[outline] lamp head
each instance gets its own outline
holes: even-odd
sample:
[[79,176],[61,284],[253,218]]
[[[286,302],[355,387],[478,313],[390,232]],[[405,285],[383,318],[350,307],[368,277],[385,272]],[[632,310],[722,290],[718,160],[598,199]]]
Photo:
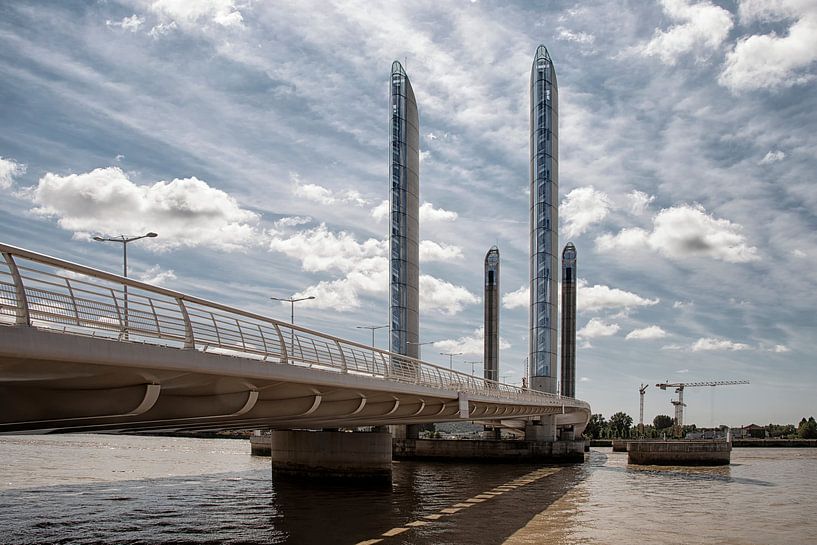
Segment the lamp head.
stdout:
[[158,236],[158,234],[154,232],[149,232],[144,236],[150,238],[154,238]]

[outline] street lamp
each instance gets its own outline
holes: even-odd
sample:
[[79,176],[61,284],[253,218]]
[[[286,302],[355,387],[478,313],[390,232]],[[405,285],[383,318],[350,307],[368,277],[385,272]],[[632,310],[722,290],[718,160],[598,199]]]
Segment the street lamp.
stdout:
[[407,346],[408,345],[414,345],[418,347],[418,354],[417,359],[421,359],[421,346],[426,345],[433,344],[440,341],[434,340],[436,341],[421,342],[423,343],[417,342],[406,341]]
[[472,377],[475,373],[475,370],[474,365],[476,364],[480,364],[484,363],[480,360],[476,360],[472,361],[465,361],[462,363],[471,364],[471,373]]
[[376,347],[375,346],[375,332],[376,330],[389,327],[388,323],[387,325],[371,326],[356,326],[356,328],[361,329],[367,329],[371,330],[372,336],[372,348]]
[[290,303],[291,307],[291,324],[295,325],[294,324],[294,303],[307,300],[311,300],[315,299],[315,296],[307,296],[309,297],[295,298],[284,298],[270,297],[271,300],[273,300]]
[[[315,299],[315,296],[307,296],[309,297],[295,298],[284,298],[270,297],[271,300],[286,302],[290,303],[291,307],[291,325],[294,325],[294,305],[296,302]],[[294,328],[290,328],[290,333],[291,337],[290,342],[290,350],[289,357],[294,360],[294,344],[295,332]]]
[[[122,244],[123,250],[123,275],[126,279],[128,275],[127,256],[127,244],[134,241],[145,238],[154,238],[158,236],[156,232],[149,232],[143,235],[129,237],[123,234],[116,237],[110,237],[94,236],[93,240],[100,242],[117,242]],[[124,301],[124,319],[123,338],[126,339],[128,338],[128,287],[125,283],[123,287]]]
[[444,353],[440,352],[441,355],[444,355],[449,356],[449,361],[450,369],[453,369],[453,357],[456,356],[464,354],[462,352],[456,353]]

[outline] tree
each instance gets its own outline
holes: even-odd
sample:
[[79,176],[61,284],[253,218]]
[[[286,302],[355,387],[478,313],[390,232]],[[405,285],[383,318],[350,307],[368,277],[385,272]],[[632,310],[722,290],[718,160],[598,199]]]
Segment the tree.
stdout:
[[592,414],[583,434],[592,439],[599,439],[607,428],[608,424],[602,414]]
[[798,437],[805,439],[813,439],[817,438],[817,420],[816,422],[813,416],[806,420],[804,417],[801,421],[798,426]]
[[616,437],[624,437],[629,436],[629,432],[633,422],[633,418],[623,412],[617,412],[610,418],[609,425]]
[[669,428],[674,424],[673,420],[670,416],[666,415],[657,415],[653,421],[653,425],[656,430],[663,430]]

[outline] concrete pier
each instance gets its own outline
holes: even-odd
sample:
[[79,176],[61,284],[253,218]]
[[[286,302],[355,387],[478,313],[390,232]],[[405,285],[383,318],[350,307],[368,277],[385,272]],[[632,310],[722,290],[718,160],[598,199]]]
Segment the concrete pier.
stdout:
[[271,456],[271,436],[268,434],[250,435],[251,455],[256,456]]
[[393,443],[394,448],[393,457],[397,460],[405,459],[447,461],[505,463],[534,462],[553,463],[584,462],[585,440],[571,441],[477,440],[404,439],[395,439]]
[[665,441],[631,441],[627,443],[628,463],[642,465],[728,465],[730,461],[731,450],[732,446],[731,442],[720,440],[687,440]]
[[306,477],[335,478],[358,478],[384,480],[391,480],[392,441],[391,434],[384,432],[354,432],[287,430],[273,430],[271,436],[270,450],[273,473]]

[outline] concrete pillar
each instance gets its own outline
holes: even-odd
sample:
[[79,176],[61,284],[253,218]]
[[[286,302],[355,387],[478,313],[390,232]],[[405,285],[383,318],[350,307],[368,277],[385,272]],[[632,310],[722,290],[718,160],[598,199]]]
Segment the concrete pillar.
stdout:
[[273,430],[271,438],[272,473],[309,477],[334,478],[357,478],[383,480],[391,480],[392,440],[390,434],[381,432],[359,432],[282,430]]
[[528,422],[525,428],[525,440],[531,441],[550,442],[555,441],[556,437],[556,431],[555,418],[552,414],[547,416],[542,416],[540,420]]

